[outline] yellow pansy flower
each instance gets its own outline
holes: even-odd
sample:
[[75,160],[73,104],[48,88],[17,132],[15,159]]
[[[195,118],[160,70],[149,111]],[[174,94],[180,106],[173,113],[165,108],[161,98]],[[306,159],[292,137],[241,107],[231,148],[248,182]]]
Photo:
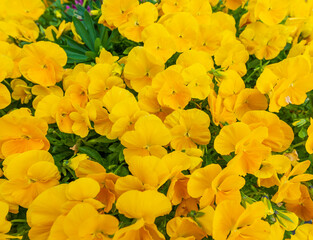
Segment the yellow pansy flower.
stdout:
[[133,131],[129,131],[124,134],[121,138],[121,144],[125,146],[124,153],[126,159],[136,155],[142,156],[146,156],[150,155],[160,157],[164,156],[167,152],[165,148],[161,147],[167,145],[171,141],[172,137],[170,132],[159,118],[154,115],[147,115],[139,118],[135,124]]
[[39,84],[43,86],[53,86],[57,82],[61,81],[63,73],[63,67],[66,63],[67,59],[67,56],[64,50],[58,45],[54,43],[41,41],[40,42],[29,44],[24,46],[23,49],[24,58],[20,61],[19,66],[21,72],[26,79],[35,83]]
[[4,158],[15,153],[22,153],[31,150],[48,150],[50,146],[49,142],[45,136],[47,134],[48,126],[44,120],[31,116],[30,110],[26,108],[20,108],[9,113],[0,118],[0,158]]
[[[245,209],[242,207],[238,201],[224,201],[216,206],[213,221],[213,238],[217,240],[221,240],[232,239],[237,240],[245,238],[260,240],[266,238],[270,233],[270,225],[266,221],[260,220],[265,214],[265,205],[261,202],[256,202],[250,205]],[[230,211],[232,214],[228,215]],[[226,222],[225,219],[229,219]]]
[[208,115],[202,111],[197,109],[189,109],[187,110],[179,110],[175,111],[167,116],[164,122],[170,129],[172,134],[173,138],[171,142],[171,147],[177,150],[192,148],[196,148],[198,143],[200,145],[205,145],[209,143],[211,136],[209,129],[208,130],[210,123],[210,119]]
[[42,150],[32,150],[19,154],[10,156],[4,160],[4,174],[8,180],[1,185],[1,193],[3,197],[11,202],[16,203],[25,208],[28,208],[31,203],[41,192],[58,184],[59,183],[60,175],[56,166],[55,166],[53,158],[50,153]]
[[124,75],[126,79],[130,80],[130,84],[133,89],[138,92],[144,87],[151,84],[152,79],[156,74],[164,69],[164,63],[152,55],[148,50],[143,47],[134,47],[130,52],[127,58],[127,61],[125,65],[124,71]]
[[118,29],[121,34],[122,35],[131,40],[137,42],[142,42],[143,38],[142,37],[142,32],[144,28],[152,24],[157,21],[158,15],[158,11],[155,5],[149,2],[145,2],[145,3],[139,5],[133,8],[128,15],[128,17],[127,22],[124,23],[119,26]]

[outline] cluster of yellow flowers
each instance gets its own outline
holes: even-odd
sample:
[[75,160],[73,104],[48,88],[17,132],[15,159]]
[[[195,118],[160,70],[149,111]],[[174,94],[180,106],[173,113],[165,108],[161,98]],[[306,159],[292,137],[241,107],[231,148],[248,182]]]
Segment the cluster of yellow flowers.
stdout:
[[[66,66],[68,58],[64,49],[54,41],[71,29],[73,41],[84,44],[73,23],[64,21],[57,27],[49,26],[43,31],[45,40],[37,41],[40,31],[35,21],[45,12],[45,3],[40,0],[0,0],[0,107],[2,115],[0,119],[0,156],[2,160],[0,172],[0,239],[14,238],[7,216],[17,214],[21,207],[27,209],[27,223],[30,228],[28,235],[30,240],[97,240],[104,239],[125,240],[164,240],[166,233],[171,240],[193,240],[210,239],[221,240],[262,239],[277,240],[283,239],[300,240],[313,239],[313,203],[309,181],[313,180],[313,174],[306,173],[311,160],[299,161],[296,152],[289,151],[294,138],[294,130],[274,113],[290,104],[301,105],[306,101],[308,92],[313,89],[313,0],[163,0],[156,4],[134,0],[103,0],[99,23],[112,30],[116,28],[122,36],[138,44],[124,57],[119,57],[102,48],[92,64],[80,63],[71,68]],[[118,139],[123,147],[123,153],[130,175],[119,176],[84,154],[77,154],[76,145],[68,165],[75,174],[73,181],[60,183],[62,176],[49,151],[51,143],[47,140],[47,131],[55,125],[61,132],[85,138],[92,131],[111,140]],[[247,76],[249,59],[253,54],[260,63],[264,58],[267,63],[256,69],[261,72],[253,88],[246,87],[245,82],[254,75]],[[272,188],[275,194],[254,199],[244,194],[248,176],[256,181],[253,189]],[[214,147],[215,156],[230,156],[227,165],[215,161],[207,165],[202,162],[210,141]],[[305,147],[309,154],[313,154],[313,120],[311,120]],[[289,54],[282,59],[276,58],[288,42],[291,46]],[[167,215],[163,224],[167,232],[161,232],[156,218]],[[239,20],[231,15],[239,9],[246,10]],[[18,101],[24,106],[17,109],[10,108],[11,104]],[[135,220],[125,226],[123,222],[124,217]],[[165,193],[161,189],[167,182],[169,187]],[[285,233],[293,231],[293,235],[286,238]],[[217,132],[210,132],[209,127],[214,126]]]

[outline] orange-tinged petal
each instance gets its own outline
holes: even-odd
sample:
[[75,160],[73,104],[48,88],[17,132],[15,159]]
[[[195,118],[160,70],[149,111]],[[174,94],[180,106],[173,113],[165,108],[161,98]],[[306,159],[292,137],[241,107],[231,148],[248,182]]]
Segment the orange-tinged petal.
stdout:
[[1,150],[4,156],[10,156],[11,154],[18,153],[22,153],[30,150],[37,149],[42,149],[46,148],[45,145],[45,143],[41,140],[18,139],[14,140],[9,140],[3,143],[1,147]]

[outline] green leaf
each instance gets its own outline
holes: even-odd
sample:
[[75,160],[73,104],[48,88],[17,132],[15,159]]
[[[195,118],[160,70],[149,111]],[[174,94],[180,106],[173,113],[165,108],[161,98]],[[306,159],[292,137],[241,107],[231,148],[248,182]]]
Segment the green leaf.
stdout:
[[91,51],[86,51],[85,54],[86,56],[92,59],[94,59],[98,56],[97,55],[95,52]]
[[68,58],[68,63],[75,63],[86,62],[92,60],[92,58],[88,56],[86,56],[85,52],[80,52],[82,51],[69,47],[64,47],[65,52],[66,51]]
[[259,59],[255,59],[247,63],[247,68],[249,69],[253,69],[260,65],[260,60]]
[[93,144],[100,143],[112,143],[118,141],[115,139],[111,140],[104,136],[101,136],[95,139],[90,140],[87,142]]
[[56,163],[61,162],[61,161],[70,157],[73,155],[73,151],[66,151],[53,155],[53,157]]
[[104,162],[103,159],[99,153],[95,150],[87,146],[82,146],[80,147],[79,148],[79,152],[87,154],[88,156],[95,160],[102,165],[103,165]]
[[222,155],[222,158],[227,162],[229,162],[233,157],[230,155]]
[[292,123],[293,126],[301,127],[301,126],[305,125],[308,121],[305,119],[300,119]]
[[117,39],[119,35],[119,33],[117,29],[114,29],[111,33],[109,38],[104,42],[102,44],[105,49],[108,50],[111,48],[112,48],[112,43],[117,41]]
[[118,167],[114,172],[114,174],[115,174],[122,177],[129,175],[129,172],[127,168],[123,166],[122,167]]
[[124,156],[123,151],[120,151],[119,154],[119,162],[123,162],[125,160]]
[[86,51],[82,49],[78,49],[66,46],[65,45],[64,50],[67,52],[69,52],[78,54],[85,55],[85,53]]
[[203,212],[197,212],[196,215],[196,217],[201,217],[205,215],[205,213]]
[[94,26],[94,22],[91,17],[88,11],[85,10],[84,15],[84,20],[85,26],[88,31],[90,37],[93,43],[94,42],[95,42],[97,36],[96,35],[95,27]]
[[100,34],[100,38],[102,46],[104,46],[108,40],[109,36],[109,28],[106,27],[102,25],[100,25],[99,28]]
[[298,134],[299,137],[303,139],[307,136],[307,130],[305,128],[301,128],[301,129]]
[[65,47],[69,47],[76,50],[85,53],[83,52],[88,51],[88,47],[87,49],[84,45],[78,43],[71,38],[71,37],[65,35],[61,37],[66,39],[65,40],[68,46],[63,46]]
[[76,53],[70,51],[66,51],[68,58],[74,60],[76,62],[84,62],[89,60],[90,58],[88,56]]
[[94,44],[94,48],[96,53],[99,53],[101,45],[101,41],[100,38],[96,38]]
[[128,47],[124,50],[123,54],[128,55],[130,51],[135,47],[131,46],[129,47]]
[[120,144],[120,142],[117,142],[113,144],[109,147],[109,150],[112,152],[118,152],[118,153],[124,149],[123,145]]
[[293,221],[287,216],[280,211],[276,211],[276,213],[275,211],[276,215],[281,216],[279,217],[283,218],[288,221],[293,223]]
[[94,43],[87,30],[81,21],[74,17],[73,20],[74,25],[78,34],[79,34],[83,41],[88,47],[89,49],[94,50]]

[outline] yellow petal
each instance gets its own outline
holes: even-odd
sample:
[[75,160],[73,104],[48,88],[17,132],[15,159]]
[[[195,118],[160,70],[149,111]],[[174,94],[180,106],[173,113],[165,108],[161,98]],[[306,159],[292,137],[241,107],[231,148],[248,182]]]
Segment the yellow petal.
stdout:
[[2,109],[8,106],[11,102],[11,96],[9,91],[6,86],[0,83],[0,109]]
[[308,160],[301,162],[294,166],[294,167],[290,173],[289,172],[289,177],[292,176],[293,176],[297,175],[302,174],[307,170],[310,165],[311,162]]
[[235,147],[237,143],[251,132],[249,127],[248,125],[244,123],[239,122],[223,127],[219,134],[215,139],[214,143],[214,147],[217,152],[223,155],[227,155],[235,151]]
[[213,238],[217,240],[226,240],[229,233],[234,227],[240,215],[244,212],[244,208],[240,205],[240,202],[236,201],[224,201],[220,203],[216,207],[213,220]]
[[177,217],[176,217],[172,219],[167,223],[166,230],[171,239],[179,239],[179,237],[183,237],[186,238],[192,236],[194,240],[195,239],[199,239],[199,240],[204,238],[206,234],[198,225],[195,221],[190,218],[184,217],[185,218]]
[[206,167],[195,170],[191,175],[187,185],[189,195],[195,198],[197,198],[203,195],[204,191],[207,189],[211,189],[212,187],[212,183],[213,179],[217,176],[222,169],[221,168],[218,164],[211,164],[207,166]]
[[77,200],[79,201],[90,198],[95,198],[99,192],[100,191],[100,187],[99,183],[94,180],[90,178],[80,178],[68,184],[68,187],[66,193],[68,199],[73,200]]
[[133,218],[143,218],[145,222],[149,223],[153,223],[156,217],[164,215],[170,212],[172,208],[170,202],[167,197],[162,194],[158,192],[153,190],[149,190],[142,192],[135,190],[131,190],[121,195],[117,201],[116,206],[120,213],[125,215],[126,217]]
[[120,195],[127,191],[134,190],[142,191],[144,190],[144,186],[142,182],[136,177],[131,175],[127,175],[127,176],[119,178],[116,182],[115,185],[115,190],[118,195]]
[[26,177],[29,169],[32,165],[41,161],[50,163],[54,165],[54,160],[52,156],[49,152],[41,150],[32,150],[23,153],[14,155],[7,158],[3,163],[3,165],[7,167],[5,167],[4,175],[9,179],[20,178]]
[[54,163],[42,161],[34,164],[28,169],[27,174],[28,178],[29,178],[33,181],[35,181],[46,182],[54,179],[59,180],[60,178],[60,174],[57,167]]
[[0,201],[0,233],[5,233],[9,232],[11,227],[11,223],[5,219],[8,213],[9,209],[9,205],[7,203]]
[[213,224],[214,210],[212,206],[208,206],[198,211],[205,214],[204,215],[199,217],[197,217],[197,221],[204,230],[205,230],[206,234],[210,235],[211,237],[213,229]]
[[[277,209],[278,213],[277,212],[276,216],[279,222],[286,231],[292,231],[296,229],[298,227],[299,219],[295,213],[286,211],[278,210]],[[282,216],[283,215],[289,218],[291,221],[288,220]]]
[[63,224],[63,228],[66,235],[73,239],[74,239],[74,237],[78,239],[78,230],[83,223],[89,218],[96,217],[98,214],[97,210],[91,205],[87,203],[78,203],[78,204],[74,206],[64,219]]
[[[61,206],[69,199],[66,198],[65,191],[68,185],[62,184],[48,189],[39,195],[31,204],[28,209],[27,214],[27,220],[28,224],[31,228],[29,234],[31,239],[43,239],[47,239],[49,234],[50,229],[52,225],[59,215],[63,214]],[[40,234],[40,236],[37,235]]]

